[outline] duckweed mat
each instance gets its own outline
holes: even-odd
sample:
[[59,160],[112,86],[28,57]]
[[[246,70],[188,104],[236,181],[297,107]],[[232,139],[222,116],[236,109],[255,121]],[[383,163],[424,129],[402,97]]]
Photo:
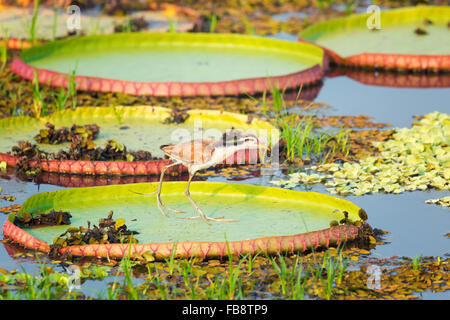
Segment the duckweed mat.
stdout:
[[[152,183],[69,189],[33,195],[24,203],[18,217],[26,212],[34,215],[54,210],[67,210],[72,214],[71,227],[87,226],[88,221],[98,221],[107,211],[112,210],[116,219],[125,219],[129,229],[140,233],[134,236],[140,243],[131,244],[131,248],[126,244],[95,244],[71,246],[60,249],[60,254],[69,253],[77,256],[122,257],[130,250],[132,257],[139,257],[148,252],[158,259],[169,257],[174,247],[176,257],[209,257],[226,256],[229,249],[231,254],[292,252],[336,244],[358,238],[361,232],[361,224],[365,214],[363,210],[349,201],[321,193],[284,190],[279,188],[255,186],[231,183],[195,182],[190,187],[192,196],[208,215],[214,217],[223,216],[237,221],[231,222],[219,222],[209,225],[201,220],[188,220],[178,219],[174,216],[164,217],[157,208],[155,195],[149,196],[135,195],[132,191],[147,193],[156,190],[158,183]],[[57,226],[28,229],[24,230],[14,225],[15,214],[11,214],[3,228],[4,236],[26,247],[47,252],[52,241],[66,230],[68,226]],[[196,214],[184,193],[186,182],[164,182],[162,196],[168,206],[186,211],[176,217],[188,217]],[[344,211],[348,213],[348,221],[361,223],[329,226],[331,221],[345,218]]]
[[358,196],[380,192],[398,194],[408,191],[435,189],[440,190],[450,190],[450,147],[448,143],[450,139],[450,114],[434,112],[416,118],[411,128],[397,128],[390,138],[384,141],[375,141],[371,144],[380,151],[380,155],[366,156],[355,162],[345,162],[344,164],[332,163],[309,167],[318,173],[297,172],[289,175],[289,180],[280,180],[270,182],[276,185],[292,188],[299,183],[306,184],[324,183],[330,193],[344,195],[352,194]]
[[[0,119],[0,161],[6,161],[8,166],[16,166],[18,158],[9,153],[12,147],[22,140],[31,140],[49,121],[57,127],[63,126],[70,127],[75,123],[79,125],[94,123],[100,126],[100,133],[94,143],[101,146],[109,139],[114,139],[121,144],[126,145],[129,150],[143,150],[151,152],[153,157],[163,157],[164,153],[160,149],[161,145],[181,142],[181,138],[186,139],[202,138],[207,139],[220,139],[225,131],[232,128],[256,134],[266,134],[270,138],[270,131],[275,128],[266,121],[255,119],[250,119],[245,115],[233,113],[209,110],[192,110],[186,111],[189,116],[183,123],[165,123],[166,119],[170,119],[173,115],[169,109],[159,107],[139,106],[133,107],[94,107],[60,111],[48,116],[39,118],[23,117],[15,117]],[[43,160],[31,162],[30,166],[39,168],[43,171],[62,173],[97,174],[119,174],[140,175],[159,174],[161,170],[171,160],[133,161],[83,161],[61,160]],[[257,152],[250,152],[246,150],[238,153],[233,160],[227,159],[224,163],[235,163],[240,164],[257,161]],[[70,143],[57,144],[59,145],[37,144],[40,149],[47,152],[55,152],[69,149]],[[182,165],[168,169],[173,173],[179,173],[186,170]]]
[[313,25],[307,28],[300,33],[301,40],[313,43],[322,47],[334,62],[340,65],[388,69],[430,70],[437,71],[450,71],[450,31],[448,27],[450,12],[450,6],[418,6],[384,11],[380,11],[380,29],[369,29],[367,25],[372,21],[374,13],[366,14],[357,14],[342,18],[337,18]]
[[11,67],[12,71],[28,80],[33,80],[37,71],[39,82],[58,87],[68,87],[71,73],[76,72],[75,80],[78,90],[109,92],[119,92],[138,95],[167,96],[195,96],[252,94],[269,90],[275,85],[287,89],[310,85],[319,81],[322,77],[327,65],[323,50],[313,45],[265,38],[234,34],[190,33],[186,34],[168,33],[131,33],[81,37],[61,40],[33,47],[23,52],[19,58],[15,58]]

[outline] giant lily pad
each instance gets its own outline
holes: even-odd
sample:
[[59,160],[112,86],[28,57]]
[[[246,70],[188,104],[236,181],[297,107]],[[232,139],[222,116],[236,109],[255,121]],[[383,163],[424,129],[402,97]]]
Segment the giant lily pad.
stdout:
[[[164,121],[172,115],[170,109],[158,107],[139,106],[135,107],[101,107],[79,108],[75,110],[64,110],[39,119],[28,117],[13,117],[0,120],[0,161],[7,161],[8,165],[15,166],[17,158],[7,153],[21,140],[31,140],[49,121],[57,127],[63,126],[70,127],[75,123],[79,125],[94,123],[100,126],[100,134],[94,142],[101,147],[108,139],[113,139],[122,144],[127,146],[128,150],[143,150],[151,152],[154,157],[163,157],[163,153],[160,149],[161,145],[201,138],[208,139],[220,139],[222,134],[227,130],[232,128],[259,135],[263,141],[264,137],[270,137],[270,131],[275,128],[266,121],[255,119],[250,121],[246,115],[209,110],[191,110],[186,112],[190,115],[184,123],[165,124]],[[132,162],[126,161],[66,161],[49,160],[36,163],[43,171],[58,172],[96,174],[158,174],[163,166],[167,164],[169,160]],[[65,143],[56,145],[38,144],[40,149],[47,152],[55,152],[62,149],[67,150],[71,143]],[[238,162],[244,162],[241,158]]]
[[367,14],[357,14],[342,18],[337,18],[314,25],[301,32],[300,36],[302,40],[314,43],[324,48],[331,58],[337,63],[343,65],[352,65],[364,67],[393,69],[450,70],[450,30],[447,25],[449,23],[450,7],[446,6],[418,6],[380,12],[380,29],[370,30],[366,24],[371,21],[373,13]]
[[[353,222],[362,221],[360,215],[361,209],[349,201],[321,193],[284,190],[279,188],[255,186],[231,183],[193,182],[191,186],[191,195],[208,215],[213,217],[224,216],[238,221],[231,222],[219,222],[209,225],[200,220],[186,220],[178,219],[174,216],[164,217],[157,208],[155,196],[143,196],[134,194],[130,190],[141,192],[150,192],[156,190],[158,183],[152,183],[69,189],[32,195],[23,205],[19,217],[26,212],[32,214],[45,213],[53,209],[68,211],[72,214],[71,226],[87,226],[88,220],[92,223],[104,217],[106,212],[113,211],[116,218],[125,219],[129,229],[140,232],[136,237],[140,243],[132,245],[131,254],[135,256],[149,251],[157,257],[168,257],[172,249],[176,245],[176,255],[181,257],[196,256],[209,257],[227,255],[227,242],[232,254],[241,254],[261,252],[273,253],[287,251],[305,250],[312,247],[325,246],[357,238],[361,228],[351,224],[341,225],[330,228],[330,221],[344,219],[344,211],[348,212],[348,219]],[[65,231],[68,226],[54,226],[23,230],[14,225],[15,216],[11,215],[4,227],[4,236],[31,248],[48,251],[48,243]],[[196,213],[184,194],[186,182],[166,182],[163,186],[163,197],[168,205],[186,211],[176,217],[191,216]],[[66,246],[60,252],[70,252],[76,255],[122,257],[126,252],[127,245],[117,244]]]
[[77,75],[76,79],[77,89],[82,90],[110,92],[124,92],[130,94],[163,96],[234,95],[266,91],[276,85],[282,88],[294,88],[319,81],[323,75],[324,59],[323,50],[311,44],[300,43],[234,34],[222,34],[132,33],[82,37],[62,40],[34,47],[23,52],[21,56],[13,61],[12,71],[32,81],[35,69],[38,73],[39,82],[55,86],[68,86],[69,76],[74,70]]

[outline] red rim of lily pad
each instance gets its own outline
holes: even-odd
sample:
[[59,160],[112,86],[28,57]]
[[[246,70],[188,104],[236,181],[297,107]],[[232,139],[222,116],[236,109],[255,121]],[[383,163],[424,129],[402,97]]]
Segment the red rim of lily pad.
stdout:
[[[87,175],[67,174],[43,172],[34,178],[34,181],[38,184],[44,184],[55,185],[70,188],[90,187],[123,184],[130,184],[150,182],[158,182],[160,178],[159,175],[144,176],[128,175]],[[185,174],[169,175],[165,177],[164,181],[188,181],[188,173],[186,172]],[[196,180],[201,180],[204,178],[196,177]]]
[[[343,28],[347,25],[351,27],[352,24],[365,25],[370,14],[355,14],[346,18],[337,18],[313,25],[307,28],[300,33],[299,42],[302,42],[314,44],[322,48],[330,59],[330,61],[340,66],[344,66],[377,69],[419,71],[450,72],[450,54],[410,54],[378,53],[364,52],[346,57],[340,55],[331,49],[318,44],[309,38],[314,37],[318,34],[323,33],[327,30]],[[404,17],[408,21],[410,15],[415,15],[420,16],[422,10],[425,17],[433,18],[433,15],[442,16],[442,10],[448,11],[450,7],[426,6],[413,7],[394,9],[382,12],[383,17],[388,20],[392,19],[392,24]]]
[[[293,89],[303,86],[309,86],[320,81],[328,67],[328,60],[322,49],[317,46],[305,43],[298,43],[272,39],[235,34],[216,34],[202,33],[174,34],[170,33],[158,34],[132,33],[124,36],[138,38],[162,39],[167,42],[162,36],[172,41],[178,41],[187,43],[196,42],[206,45],[210,40],[225,46],[254,46],[260,48],[280,48],[291,53],[300,55],[304,54],[315,61],[314,65],[300,71],[277,76],[246,78],[234,80],[202,82],[180,81],[151,81],[147,82],[112,79],[100,77],[79,75],[75,77],[77,90],[85,91],[112,92],[149,96],[163,96],[167,97],[174,96],[188,97],[201,96],[224,96],[261,93],[265,91],[269,91],[275,86],[285,89]],[[58,46],[73,46],[78,39],[64,39],[25,50],[20,57],[14,58],[11,67],[12,71],[27,80],[33,81],[35,71],[37,71],[39,83],[55,87],[68,87],[71,78],[68,74],[50,70],[33,67],[26,62],[28,57],[58,49]],[[89,43],[96,43],[100,38],[117,40],[125,34],[113,34],[98,36],[80,37],[81,41]]]
[[436,71],[450,71],[450,55],[418,55],[396,54],[370,53],[363,53],[346,58],[340,56],[332,50],[322,47],[331,60],[338,65],[345,66],[351,66],[363,68],[369,68],[393,70],[418,70],[425,71],[429,70]]
[[[270,203],[276,200],[279,205],[283,206],[284,200],[292,210],[294,204],[297,211],[310,210],[318,217],[327,214],[330,220],[344,215],[344,210],[349,220],[353,222],[361,222],[358,226],[351,224],[340,225],[324,228],[319,224],[310,231],[307,230],[297,234],[256,237],[244,236],[243,240],[224,241],[220,240],[163,242],[123,244],[119,243],[109,244],[93,244],[66,246],[59,249],[60,254],[71,254],[75,256],[112,258],[122,258],[130,253],[130,257],[139,258],[148,251],[156,260],[168,258],[175,248],[175,258],[187,258],[191,257],[210,258],[225,257],[229,253],[233,255],[277,254],[285,252],[292,253],[342,244],[363,237],[365,224],[361,217],[364,210],[347,200],[320,193],[296,191],[277,188],[227,183],[195,182],[197,196],[209,197],[217,195],[218,192],[228,197],[238,193],[239,203],[246,199],[253,198],[268,204],[262,208],[270,208]],[[127,185],[117,186],[68,189],[38,194],[32,196],[25,202],[19,215],[23,212],[34,212],[40,208],[67,207],[56,198],[61,200],[68,196],[73,199],[89,191],[90,197],[102,199],[102,193],[109,197],[117,192],[118,197],[126,196],[123,192],[130,190]],[[3,226],[3,233],[6,238],[29,249],[36,250],[47,253],[51,252],[49,244],[14,224],[16,217],[15,213],[10,215]],[[185,187],[184,183],[173,182],[167,190],[176,194],[183,191]],[[134,184],[133,188],[140,191],[149,186],[145,184]],[[235,208],[235,212],[240,215],[239,208]],[[278,233],[275,229],[267,233]],[[153,183],[151,187],[155,187],[158,183]],[[215,228],[213,224],[206,228]]]
[[[163,167],[171,163],[171,160],[162,160],[140,161],[131,162],[127,161],[92,161],[56,160],[42,160],[40,161],[29,161],[30,167],[42,169],[42,171],[54,173],[64,173],[90,175],[156,175],[160,173]],[[18,157],[4,153],[0,153],[0,161],[5,161],[9,167],[17,167]],[[188,169],[180,165],[168,169],[167,172],[172,174],[186,172]]]
[[[199,257],[204,259],[209,258],[226,257],[228,253],[227,243],[232,255],[236,256],[248,254],[254,255],[258,253],[267,254],[276,254],[282,252],[292,253],[342,244],[360,238],[362,234],[362,228],[352,225],[340,225],[317,231],[289,236],[266,237],[242,241],[216,242],[197,241],[181,242],[177,244],[175,258],[182,258]],[[157,259],[169,258],[175,243],[170,243],[136,244],[122,244],[99,244],[81,245],[65,247],[59,250],[60,254],[71,254],[75,256],[113,258],[124,258],[129,252],[131,257],[138,258],[148,251]],[[29,249],[49,253],[50,249],[49,244],[35,237],[7,220],[3,226],[4,237]]]
[[[56,173],[91,175],[160,175],[162,168],[173,162],[169,160],[131,161],[104,161],[60,160],[42,160],[40,161],[29,161],[29,167],[38,168],[45,172]],[[241,152],[237,152],[233,158],[235,160],[227,159],[220,165],[234,165],[253,164],[258,161],[258,152],[255,150],[246,150]],[[4,153],[0,153],[0,162],[6,162],[8,166],[17,167],[18,157]],[[169,174],[179,174],[187,172],[187,168],[181,164],[168,169],[166,172]]]

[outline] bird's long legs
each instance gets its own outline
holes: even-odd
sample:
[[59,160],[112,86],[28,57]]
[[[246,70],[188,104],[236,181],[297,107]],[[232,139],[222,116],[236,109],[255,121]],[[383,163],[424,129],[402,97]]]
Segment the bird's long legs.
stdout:
[[[211,221],[218,222],[231,222],[236,221],[231,219],[223,219],[223,217],[213,218],[206,216],[193,199],[191,198],[189,189],[191,181],[195,174],[195,171],[192,175],[190,172],[188,183],[185,190],[185,194],[198,213],[199,215],[197,216],[184,218],[180,216],[180,219],[189,219],[191,220],[201,218],[205,220],[205,222]],[[167,169],[173,166],[180,164],[181,163],[177,162],[168,165],[163,168],[161,172],[160,179],[157,190],[151,193],[140,193],[132,191],[134,193],[142,195],[150,195],[156,193],[157,197],[157,202],[158,208],[163,215],[167,217],[167,213],[161,208],[163,207],[176,213],[183,213],[183,211],[176,210],[169,207],[162,201],[161,196],[161,191],[164,175]]]
[[235,220],[227,219],[223,219],[223,217],[213,218],[206,216],[198,206],[195,201],[191,198],[189,189],[190,185],[192,179],[195,174],[195,171],[192,175],[190,172],[188,183],[187,186],[185,190],[185,194],[199,214],[199,216],[197,216],[185,218],[180,217],[180,219],[194,219],[201,218],[205,220],[208,224],[208,221],[223,222],[232,222]]
[[171,164],[164,167],[162,170],[159,183],[158,188],[156,192],[157,198],[157,204],[159,209],[164,216],[168,216],[167,215],[164,211],[161,206],[175,213],[183,213],[183,211],[176,210],[169,207],[162,201],[161,196],[161,191],[163,179],[164,175],[166,170],[171,167],[180,164],[177,162],[172,164]]
[[163,167],[160,178],[159,184],[157,189],[155,192],[147,193],[140,193],[130,190],[131,192],[142,195],[148,195],[155,194],[156,192],[157,198],[157,202],[158,208],[164,216],[168,216],[161,206],[176,213],[183,213],[183,211],[176,210],[169,207],[161,200],[161,189],[164,176],[166,170],[171,167],[179,164],[179,162],[176,162]]

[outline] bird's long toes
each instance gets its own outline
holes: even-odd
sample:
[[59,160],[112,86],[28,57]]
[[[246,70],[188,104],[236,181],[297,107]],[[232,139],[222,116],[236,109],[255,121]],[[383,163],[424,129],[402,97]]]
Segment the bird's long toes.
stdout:
[[195,216],[193,217],[178,217],[178,219],[191,220],[200,219],[200,218],[202,219],[209,224],[208,221],[219,222],[236,222],[237,220],[228,219],[224,219],[224,217],[213,218],[205,216],[206,217],[199,216]]
[[222,217],[214,218],[206,217],[206,219],[211,221],[218,222],[235,222],[238,220],[229,219],[225,219]]
[[196,220],[194,219],[203,218],[200,216],[196,216],[192,217],[177,217],[178,219],[189,220]]
[[170,216],[164,211],[160,209],[160,213],[161,212],[163,216],[168,217]]
[[186,212],[184,211],[178,210],[170,208],[166,206],[167,209],[177,214],[184,213]]
[[184,213],[184,211],[179,210],[168,207],[161,199],[159,199],[160,205],[166,209],[173,212],[177,214],[182,213]]
[[168,215],[162,208],[159,204],[158,202],[158,208],[160,212],[161,212],[163,216],[168,217]]

